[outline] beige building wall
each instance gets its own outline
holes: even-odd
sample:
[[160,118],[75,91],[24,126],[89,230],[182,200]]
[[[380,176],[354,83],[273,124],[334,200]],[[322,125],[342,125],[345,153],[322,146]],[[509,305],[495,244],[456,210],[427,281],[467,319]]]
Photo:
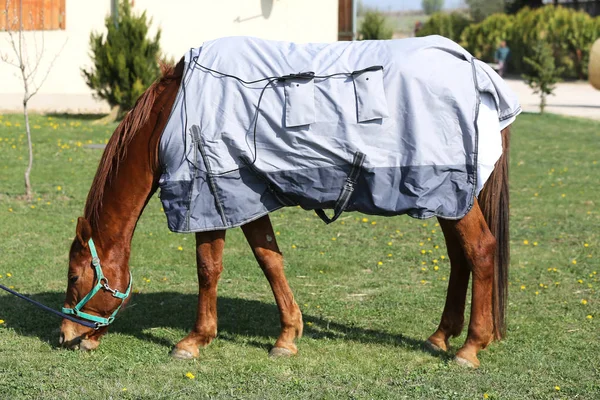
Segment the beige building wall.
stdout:
[[[153,21],[151,31],[153,35],[158,27],[162,29],[161,46],[166,54],[178,59],[191,47],[198,47],[205,41],[225,36],[244,35],[277,40],[304,42],[331,42],[337,40],[338,22],[338,0],[134,0],[134,8],[136,12],[146,11]],[[44,56],[38,75],[38,81],[42,79],[54,57],[58,53],[51,71],[38,94],[32,99],[30,105],[33,110],[59,112],[108,112],[108,104],[94,99],[81,74],[80,69],[91,65],[89,54],[89,36],[91,31],[105,31],[104,19],[110,12],[110,0],[66,0],[66,29],[62,31],[43,31]],[[22,86],[19,70],[0,61],[0,111],[19,111],[22,106]],[[25,38],[31,58],[35,56],[34,43],[41,47],[42,32],[26,32]],[[8,34],[0,31],[0,54],[12,55]]]

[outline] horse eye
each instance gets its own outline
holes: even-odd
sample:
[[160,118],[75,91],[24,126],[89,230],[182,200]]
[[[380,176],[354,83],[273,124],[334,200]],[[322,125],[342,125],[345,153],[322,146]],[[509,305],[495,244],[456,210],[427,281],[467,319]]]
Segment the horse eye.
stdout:
[[79,276],[74,276],[69,279],[72,284],[75,284],[79,278]]

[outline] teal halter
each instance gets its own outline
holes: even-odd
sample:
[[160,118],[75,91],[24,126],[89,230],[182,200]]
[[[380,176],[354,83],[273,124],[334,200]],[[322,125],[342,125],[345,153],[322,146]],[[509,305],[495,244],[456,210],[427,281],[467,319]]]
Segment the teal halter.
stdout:
[[[88,242],[92,258],[92,263],[95,269],[97,279],[97,283],[89,293],[73,308],[62,307],[62,312],[68,314],[76,316],[82,319],[91,321],[96,324],[96,329],[110,325],[114,320],[124,301],[130,294],[132,283],[132,277],[130,272],[130,278],[128,287],[125,293],[122,293],[117,290],[110,288],[108,280],[103,274],[99,258],[93,241],[91,238]],[[121,303],[111,315],[107,318],[101,317],[80,311],[83,307],[101,288],[111,293],[115,297],[121,299]]]

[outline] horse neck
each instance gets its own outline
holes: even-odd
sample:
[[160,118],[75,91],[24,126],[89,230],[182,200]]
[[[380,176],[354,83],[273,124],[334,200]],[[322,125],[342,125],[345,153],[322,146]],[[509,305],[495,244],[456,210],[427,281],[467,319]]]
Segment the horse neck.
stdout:
[[[157,94],[152,105],[148,118],[133,135],[123,152],[124,156],[121,160],[107,159],[103,158],[102,162],[116,162],[114,170],[106,181],[99,206],[93,215],[87,216],[90,220],[95,238],[106,257],[110,258],[114,257],[126,262],[118,264],[126,265],[129,258],[131,240],[138,220],[151,197],[156,190],[161,171],[158,159],[158,146],[162,132],[166,124],[177,93],[181,76],[179,75],[166,82],[157,83]],[[175,74],[182,69],[178,65],[175,70]]]

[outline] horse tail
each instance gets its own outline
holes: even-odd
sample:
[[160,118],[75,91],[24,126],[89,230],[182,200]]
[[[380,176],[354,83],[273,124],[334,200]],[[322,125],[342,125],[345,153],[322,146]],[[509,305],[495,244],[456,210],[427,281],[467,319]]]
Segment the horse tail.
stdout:
[[510,258],[509,231],[509,153],[510,131],[508,127],[502,131],[502,142],[503,152],[492,173],[482,190],[478,199],[481,210],[491,232],[496,240],[496,250],[494,260],[494,272],[492,302],[492,311],[494,326],[494,336],[498,341],[506,335],[506,313],[508,293],[508,273]]

